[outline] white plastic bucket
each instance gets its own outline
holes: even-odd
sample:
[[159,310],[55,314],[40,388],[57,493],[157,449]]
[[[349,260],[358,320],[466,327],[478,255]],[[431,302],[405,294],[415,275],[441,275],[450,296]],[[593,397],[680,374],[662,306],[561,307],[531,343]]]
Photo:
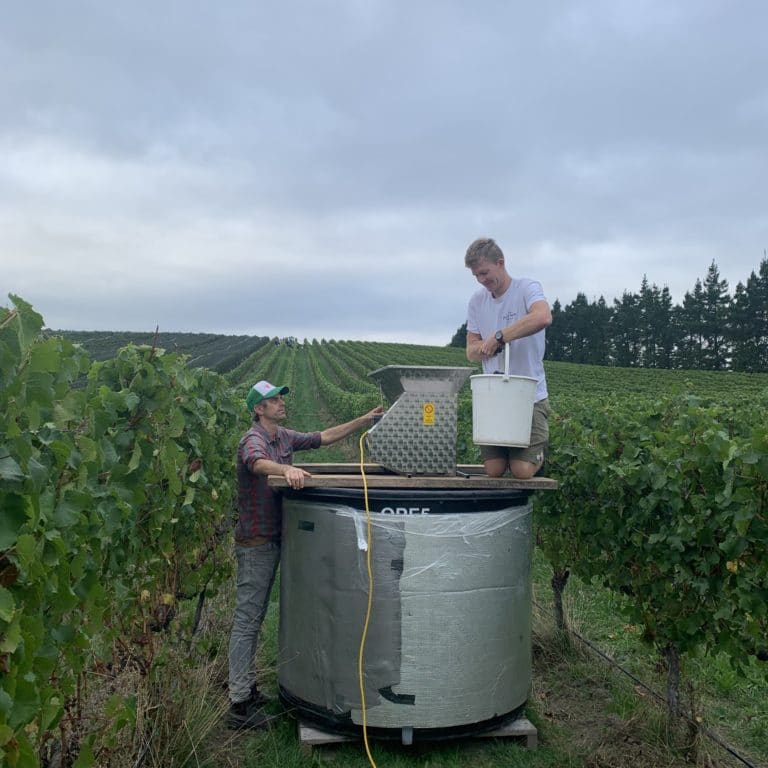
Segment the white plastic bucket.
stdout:
[[[505,374],[480,374],[469,377],[472,394],[473,438],[474,444],[516,447],[529,447],[535,394],[538,380],[528,377]],[[505,351],[505,372],[509,367],[509,343]]]

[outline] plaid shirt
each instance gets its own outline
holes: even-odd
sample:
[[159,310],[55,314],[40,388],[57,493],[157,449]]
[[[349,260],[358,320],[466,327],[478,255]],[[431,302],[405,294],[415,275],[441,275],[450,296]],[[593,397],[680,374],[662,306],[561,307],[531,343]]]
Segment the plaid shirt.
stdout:
[[266,475],[256,474],[250,469],[256,460],[265,459],[281,464],[292,464],[294,451],[319,448],[321,444],[321,432],[303,433],[279,426],[273,439],[258,422],[254,422],[251,428],[241,439],[237,452],[238,518],[235,529],[235,540],[249,539],[257,536],[279,541],[281,537],[282,511],[282,494],[269,488]]

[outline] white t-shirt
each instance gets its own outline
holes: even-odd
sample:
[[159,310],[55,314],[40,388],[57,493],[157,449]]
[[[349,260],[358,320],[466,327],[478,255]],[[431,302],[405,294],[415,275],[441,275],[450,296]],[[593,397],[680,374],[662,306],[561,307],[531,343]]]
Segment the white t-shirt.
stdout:
[[[525,278],[513,279],[511,285],[501,297],[495,299],[489,290],[482,288],[472,295],[468,306],[467,331],[478,334],[483,340],[493,336],[496,331],[513,324],[527,314],[534,303],[545,299],[541,283]],[[548,397],[543,361],[545,346],[545,332],[543,329],[533,335],[515,340],[510,345],[510,353],[509,374],[536,378],[538,383],[534,401],[542,400]],[[483,361],[483,369],[485,373],[504,372],[505,360],[504,350],[498,355]]]

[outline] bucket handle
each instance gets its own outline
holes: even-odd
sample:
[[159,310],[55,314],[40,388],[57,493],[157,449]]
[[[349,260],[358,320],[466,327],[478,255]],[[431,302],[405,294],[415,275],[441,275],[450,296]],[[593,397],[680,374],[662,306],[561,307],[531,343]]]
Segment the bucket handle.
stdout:
[[506,342],[504,346],[505,346],[505,359],[504,374],[505,380],[508,380],[510,376],[509,368],[510,346],[510,342]]

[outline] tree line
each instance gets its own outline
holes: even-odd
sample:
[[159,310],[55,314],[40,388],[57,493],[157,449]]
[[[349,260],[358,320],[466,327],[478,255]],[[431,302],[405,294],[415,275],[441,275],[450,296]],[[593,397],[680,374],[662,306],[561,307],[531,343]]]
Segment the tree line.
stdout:
[[[731,296],[727,280],[722,279],[716,263],[712,262],[703,281],[698,278],[692,290],[686,292],[681,305],[674,305],[668,287],[659,288],[644,276],[638,293],[626,291],[610,305],[603,296],[590,302],[582,291],[565,307],[556,299],[552,306],[553,323],[547,331],[547,360],[625,367],[745,371],[749,372],[768,371],[768,258],[763,258],[757,272],[753,271],[745,283],[739,282]],[[453,336],[450,346],[465,346],[466,323]]]

